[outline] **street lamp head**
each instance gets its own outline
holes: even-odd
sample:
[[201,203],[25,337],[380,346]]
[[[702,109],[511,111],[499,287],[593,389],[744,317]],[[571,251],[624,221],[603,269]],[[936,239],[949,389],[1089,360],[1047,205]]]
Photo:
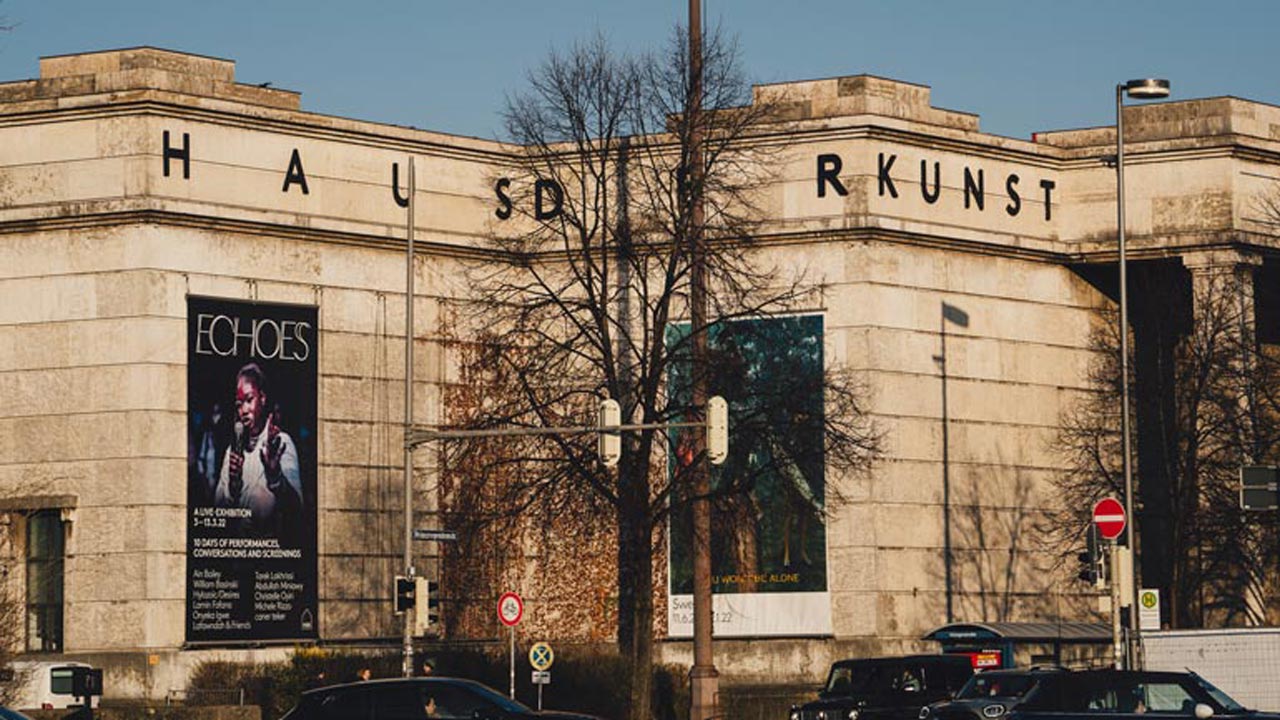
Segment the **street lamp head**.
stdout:
[[1126,81],[1122,86],[1128,97],[1136,99],[1153,99],[1169,97],[1170,92],[1170,83],[1167,79],[1145,78]]

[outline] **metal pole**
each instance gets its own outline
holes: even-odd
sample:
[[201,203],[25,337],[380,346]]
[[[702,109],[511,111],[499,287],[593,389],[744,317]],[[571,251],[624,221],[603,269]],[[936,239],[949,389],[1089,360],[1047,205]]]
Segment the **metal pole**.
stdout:
[[[1134,511],[1130,415],[1127,256],[1125,222],[1125,198],[1123,128],[1123,95],[1126,87],[1119,83],[1116,88],[1117,206],[1119,269],[1121,378],[1122,410],[1121,425],[1123,454],[1124,501],[1127,520],[1125,529],[1130,575],[1129,581],[1132,585],[1132,601],[1138,597],[1138,574],[1134,528],[1137,522]],[[1138,629],[1136,608],[1130,605],[1128,623],[1129,634],[1126,645],[1127,667],[1135,670],[1136,661],[1134,645]]]
[[[405,397],[404,412],[406,433],[413,429],[414,312],[414,232],[416,184],[414,158],[410,157],[408,163],[408,198],[406,232],[406,293],[405,326]],[[406,445],[404,452],[404,476],[403,480],[404,510],[403,564],[407,578],[414,578],[412,554],[412,520],[413,454],[412,447]],[[403,648],[402,671],[404,677],[411,677],[413,672],[413,641],[412,636],[414,612],[406,611],[403,620]]]
[[946,620],[949,625],[954,622],[953,577],[953,558],[951,532],[949,466],[949,425],[947,395],[946,340],[946,317],[944,304],[940,318],[941,353],[939,357],[942,391],[942,452],[943,478],[944,554]]
[[516,696],[515,685],[515,625],[510,626],[510,674],[509,697],[514,700]]
[[[701,100],[703,88],[702,43],[700,0],[688,0],[690,82],[688,178],[691,205],[688,238],[691,254],[690,322],[693,334],[692,359],[692,397],[694,421],[704,420],[708,394],[707,300],[703,229],[704,219],[703,197],[702,113]],[[691,720],[706,720],[717,714],[718,674],[713,662],[713,609],[710,546],[710,480],[706,452],[706,431],[694,434],[693,507],[694,636],[693,645],[694,662],[691,671]]]
[[[1117,542],[1113,540],[1107,542],[1110,555],[1109,564],[1111,575],[1109,579],[1111,606],[1114,663],[1115,669],[1123,669],[1125,658],[1125,654],[1119,610],[1121,597],[1119,571],[1119,555],[1121,551]],[[1092,526],[1090,532],[1098,532]]]

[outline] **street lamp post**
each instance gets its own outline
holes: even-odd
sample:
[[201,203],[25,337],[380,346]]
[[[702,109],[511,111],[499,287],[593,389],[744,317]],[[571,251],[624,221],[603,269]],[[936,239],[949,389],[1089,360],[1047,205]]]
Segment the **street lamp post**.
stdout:
[[[414,284],[414,235],[416,180],[414,158],[410,157],[408,163],[408,195],[406,229],[406,295],[405,318],[405,404],[404,408],[406,433],[413,428],[414,310],[415,289]],[[415,575],[412,552],[413,508],[413,448],[406,443],[404,450],[404,465],[403,488],[404,495],[403,560],[405,576],[412,580]],[[413,644],[414,612],[405,611],[403,622],[402,673],[404,677],[411,677],[413,669]]]
[[[1130,417],[1127,264],[1125,224],[1123,117],[1123,98],[1126,94],[1133,99],[1155,99],[1167,97],[1170,93],[1170,82],[1164,79],[1145,78],[1127,81],[1116,86],[1116,149],[1118,246],[1119,252],[1119,295],[1122,413],[1121,420],[1125,511],[1128,519],[1125,532],[1130,563],[1131,601],[1135,601],[1139,594],[1134,529],[1136,518],[1134,513]],[[1129,638],[1127,654],[1127,666],[1132,669],[1136,667],[1136,649],[1134,641],[1139,629],[1136,608],[1131,605],[1128,624]]]

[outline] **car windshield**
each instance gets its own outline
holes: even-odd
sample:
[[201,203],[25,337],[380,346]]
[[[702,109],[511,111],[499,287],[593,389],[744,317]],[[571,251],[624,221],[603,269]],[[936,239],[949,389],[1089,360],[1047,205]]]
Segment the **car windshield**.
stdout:
[[488,687],[479,683],[466,682],[466,686],[478,695],[491,702],[509,713],[522,714],[532,713],[533,711],[528,707],[495,691]]
[[985,697],[1021,698],[1035,685],[1033,679],[1027,675],[1020,675],[985,673],[980,673],[971,677],[958,694],[956,699],[975,699]]
[[888,678],[888,667],[873,665],[841,665],[833,668],[824,691],[828,694],[837,695],[864,694],[878,687],[885,686]]
[[1202,677],[1193,673],[1192,676],[1197,683],[1228,713],[1236,713],[1247,712],[1247,709],[1238,703],[1224,692]]

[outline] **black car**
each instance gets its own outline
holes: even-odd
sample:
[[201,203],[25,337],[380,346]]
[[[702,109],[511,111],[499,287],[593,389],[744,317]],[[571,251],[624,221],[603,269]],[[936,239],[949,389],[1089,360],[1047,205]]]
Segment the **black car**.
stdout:
[[427,720],[431,718],[466,720],[594,720],[591,716],[569,713],[536,711],[480,683],[459,678],[432,677],[422,678],[377,680],[325,687],[305,692],[297,705],[283,716],[282,720]]
[[1251,720],[1280,720],[1280,715],[1247,710],[1200,676],[1189,672],[1161,672],[1093,670],[1044,675],[1018,706],[1009,711],[1008,720],[1124,720],[1152,720],[1156,718],[1197,718],[1201,720],[1212,717],[1237,718],[1247,717]]
[[1067,671],[1056,666],[1027,669],[991,670],[973,675],[952,699],[938,702],[923,708],[919,716],[920,720],[991,720],[1002,717],[1032,694],[1045,675],[1056,675]]
[[962,687],[973,673],[968,656],[954,655],[921,655],[903,657],[842,660],[833,664],[817,700],[791,709],[790,720],[916,720],[925,705],[950,697]]

